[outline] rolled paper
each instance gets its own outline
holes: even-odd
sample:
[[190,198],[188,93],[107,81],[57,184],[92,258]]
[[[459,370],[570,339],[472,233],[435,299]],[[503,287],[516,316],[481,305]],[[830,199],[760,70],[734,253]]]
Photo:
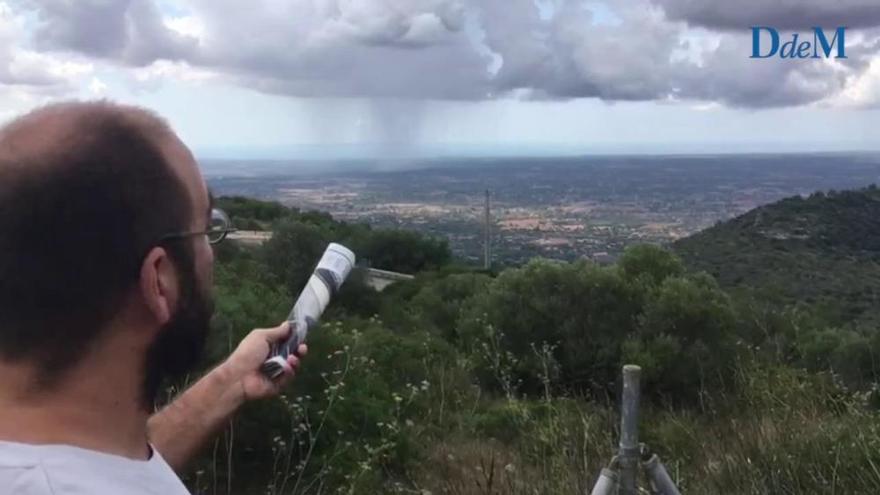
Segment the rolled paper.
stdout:
[[316,326],[330,300],[336,295],[355,264],[355,255],[351,250],[337,243],[330,243],[326,249],[291,311],[287,319],[290,323],[291,333],[287,339],[273,346],[269,357],[260,369],[272,379],[283,373],[287,359],[291,354],[295,354],[300,344],[304,342],[309,331]]

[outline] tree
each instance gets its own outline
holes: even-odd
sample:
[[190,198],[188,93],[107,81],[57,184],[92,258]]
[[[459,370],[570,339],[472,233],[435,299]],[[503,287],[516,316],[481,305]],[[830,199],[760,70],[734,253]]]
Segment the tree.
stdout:
[[260,258],[276,279],[285,286],[291,294],[299,294],[304,287],[323,253],[330,241],[325,230],[317,226],[295,221],[286,220],[278,225],[272,238],[261,247]]
[[463,304],[475,295],[483,291],[493,281],[490,276],[478,273],[450,274],[426,284],[406,303],[410,312],[418,319],[436,328],[447,341],[458,342],[458,333],[456,325],[461,314]]
[[648,298],[642,315],[639,319],[638,341],[628,343],[624,354],[626,359],[644,367],[646,385],[652,390],[673,399],[693,399],[708,386],[725,386],[730,384],[737,351],[735,328],[735,317],[730,299],[710,276],[703,274],[671,277],[664,280],[657,291]]
[[685,271],[684,266],[680,259],[668,250],[655,245],[643,244],[628,247],[618,261],[618,267],[626,278],[633,280],[640,279],[651,285],[657,286],[669,277],[682,275]]
[[425,270],[438,268],[450,262],[452,257],[446,240],[430,238],[415,232],[391,229],[383,229],[360,234],[352,239],[352,247],[361,259],[367,260],[371,267],[407,273],[414,273]]
[[[556,388],[604,392],[614,383],[620,361],[619,346],[627,336],[634,332],[640,297],[614,267],[600,267],[585,261],[569,264],[536,258],[521,268],[504,270],[484,291],[473,298],[460,318],[459,326],[464,344],[470,351],[478,354],[490,344],[497,344],[497,351],[510,354],[515,360],[511,371],[522,392],[537,393],[543,389],[545,377],[539,376],[548,356],[542,355],[543,349],[552,349],[551,357],[559,366],[559,374],[552,385]],[[489,370],[483,369],[483,375],[489,374]]]

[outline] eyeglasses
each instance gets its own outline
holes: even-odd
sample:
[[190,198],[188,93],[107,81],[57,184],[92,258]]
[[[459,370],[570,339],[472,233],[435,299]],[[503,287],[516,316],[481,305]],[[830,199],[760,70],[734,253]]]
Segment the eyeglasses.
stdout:
[[237,230],[233,228],[230,220],[228,216],[224,211],[215,208],[211,210],[211,220],[208,230],[204,231],[185,232],[179,233],[168,234],[160,238],[160,243],[165,241],[185,238],[187,237],[203,235],[207,236],[209,243],[213,245],[221,242],[226,238],[228,234]]

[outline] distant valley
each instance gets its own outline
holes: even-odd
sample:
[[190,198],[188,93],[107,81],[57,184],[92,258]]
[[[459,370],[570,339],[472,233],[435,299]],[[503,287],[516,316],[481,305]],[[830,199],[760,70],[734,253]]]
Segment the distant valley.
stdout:
[[650,156],[614,156],[567,158],[448,159],[417,162],[349,162],[342,164],[295,162],[203,162],[203,168],[216,195],[239,195],[280,201],[286,205],[329,212],[336,219],[364,222],[377,226],[406,228],[448,239],[455,256],[478,263],[482,254],[484,190],[491,190],[493,260],[501,265],[518,264],[536,256],[570,260],[585,257],[602,262],[613,261],[627,245],[645,242],[667,244],[758,207],[791,196],[806,196],[818,190],[859,188],[880,181],[880,154],[787,154],[783,155]]

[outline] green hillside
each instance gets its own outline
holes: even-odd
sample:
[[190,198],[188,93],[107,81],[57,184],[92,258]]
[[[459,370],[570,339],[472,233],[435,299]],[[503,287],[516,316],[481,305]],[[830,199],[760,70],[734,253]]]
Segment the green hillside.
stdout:
[[[273,231],[272,239],[258,246],[228,242],[217,247],[215,273],[216,312],[205,369],[220,361],[251,329],[282,320],[328,241],[345,243],[372,266],[416,275],[376,293],[356,269],[309,337],[309,353],[297,378],[281,398],[248,404],[184,475],[193,494],[298,495],[351,494],[545,495],[587,493],[618,444],[619,369],[626,362],[643,367],[640,438],[664,459],[682,493],[716,495],[880,493],[880,347],[880,333],[832,325],[812,313],[729,294],[711,275],[692,271],[671,251],[654,245],[630,246],[614,265],[534,259],[523,265],[485,272],[455,260],[443,239],[336,220],[326,213],[304,211],[246,198],[218,198],[236,225]],[[873,314],[860,287],[872,287],[877,275],[871,252],[878,192],[871,190],[784,201],[714,228],[676,246],[692,266],[714,272],[725,286],[746,289],[782,283],[775,300],[792,303],[811,290],[813,299],[863,322]],[[167,389],[170,398],[185,384],[177,383]],[[798,281],[811,273],[813,286]]]
[[796,304],[813,306],[829,322],[837,325],[852,323],[859,327],[875,327],[880,321],[880,305],[878,301],[880,286],[880,189],[871,186],[862,190],[816,193],[807,198],[793,197],[750,211],[743,215],[676,242],[672,247],[690,269],[709,272],[723,288],[736,292],[750,292],[760,299],[784,305]]

